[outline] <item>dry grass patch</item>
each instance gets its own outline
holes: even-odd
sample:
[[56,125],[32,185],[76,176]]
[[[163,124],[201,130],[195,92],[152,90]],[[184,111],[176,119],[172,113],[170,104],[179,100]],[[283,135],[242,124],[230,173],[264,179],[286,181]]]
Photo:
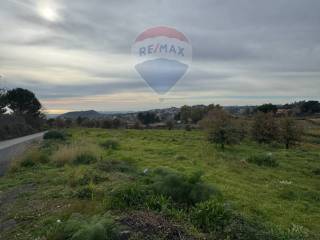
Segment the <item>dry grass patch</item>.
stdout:
[[14,172],[21,168],[22,167],[32,167],[38,164],[41,164],[49,162],[49,158],[48,155],[47,155],[37,148],[35,147],[33,147],[29,150],[22,156],[17,157],[11,162],[9,170],[10,172]]
[[67,164],[89,164],[96,161],[101,158],[101,150],[97,145],[78,142],[80,143],[72,143],[74,144],[60,146],[58,150],[54,153],[53,154],[51,158],[54,163],[58,166],[63,166]]

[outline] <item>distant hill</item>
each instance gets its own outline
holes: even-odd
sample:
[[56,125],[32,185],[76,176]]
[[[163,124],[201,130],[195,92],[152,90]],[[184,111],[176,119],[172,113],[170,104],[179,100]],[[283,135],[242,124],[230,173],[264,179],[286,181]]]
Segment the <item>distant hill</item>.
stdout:
[[75,119],[79,117],[93,119],[101,118],[105,117],[105,115],[96,111],[92,110],[87,110],[89,111],[80,111],[68,112],[63,114],[58,117],[62,118],[71,119]]
[[180,108],[172,107],[170,108],[158,109],[154,109],[146,111],[110,111],[98,112],[94,110],[84,111],[78,111],[68,112],[61,115],[57,116],[59,118],[72,119],[76,119],[79,117],[91,119],[113,118],[115,117],[128,120],[135,120],[136,118],[137,113],[142,112],[153,112],[160,116],[161,116],[166,119],[167,118],[171,119],[172,118],[180,111]]

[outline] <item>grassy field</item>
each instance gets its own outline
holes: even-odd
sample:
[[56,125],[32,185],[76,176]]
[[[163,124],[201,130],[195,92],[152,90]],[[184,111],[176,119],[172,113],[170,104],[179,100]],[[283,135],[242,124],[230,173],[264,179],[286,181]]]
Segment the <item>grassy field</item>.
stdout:
[[[166,237],[165,232],[181,231],[187,239],[222,239],[206,233],[202,228],[191,220],[192,207],[175,207],[175,211],[165,211],[159,200],[161,208],[156,210],[152,207],[135,206],[113,207],[111,203],[115,192],[123,186],[146,184],[157,169],[162,168],[188,176],[201,171],[204,184],[208,184],[221,193],[225,202],[238,214],[251,221],[259,222],[268,229],[285,233],[276,239],[320,239],[320,126],[309,121],[304,145],[286,151],[281,145],[260,145],[248,140],[239,145],[228,147],[223,151],[207,143],[202,131],[164,130],[113,130],[91,129],[69,129],[67,139],[58,141],[46,140],[39,148],[31,149],[29,154],[15,163],[9,173],[0,180],[0,239],[81,239],[56,235],[61,224],[68,224],[75,214],[82,215],[82,223],[96,227],[97,218],[107,213],[107,218],[120,228],[122,235],[131,235],[126,239],[176,239]],[[92,156],[80,158],[75,156],[82,152]],[[155,228],[160,224],[164,230],[159,232]],[[85,239],[98,239],[91,236]],[[149,229],[146,233],[142,226]],[[71,162],[70,159],[78,159]]]

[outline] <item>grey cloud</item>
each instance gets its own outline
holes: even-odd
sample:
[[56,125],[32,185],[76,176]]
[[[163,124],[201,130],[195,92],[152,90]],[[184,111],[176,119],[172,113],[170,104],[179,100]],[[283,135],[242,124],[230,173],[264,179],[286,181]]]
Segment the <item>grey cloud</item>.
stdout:
[[[253,93],[266,96],[270,94],[286,95],[303,93],[305,95],[320,96],[320,30],[320,2],[316,0],[236,0],[206,0],[202,1],[182,0],[154,0],[112,1],[96,0],[58,1],[61,5],[59,12],[62,21],[50,22],[37,15],[34,7],[36,1],[9,0],[0,2],[0,43],[18,47],[40,46],[55,47],[66,51],[73,49],[95,53],[130,54],[131,45],[137,35],[146,28],[161,25],[173,26],[185,33],[192,43],[195,65],[202,65],[203,69],[212,66],[210,71],[194,69],[174,87],[174,92],[228,91],[236,95],[247,95],[249,99]],[[52,63],[51,68],[70,69],[74,68],[90,77],[120,79],[125,80],[116,84],[109,83],[91,86],[82,84],[64,87],[51,83],[50,87],[56,97],[79,96],[88,94],[113,93],[120,91],[136,91],[142,89],[148,90],[142,80],[137,80],[131,71],[124,72],[116,71],[93,70],[87,66],[73,66],[67,63]],[[25,62],[9,54],[0,56],[3,65],[15,67],[21,65],[42,71],[44,65],[38,62]],[[51,92],[43,85],[36,89],[42,97],[50,97]],[[30,81],[8,76],[10,82],[30,86]],[[29,30],[45,33],[29,37],[21,36],[21,30]],[[244,83],[249,79],[253,84]]]
[[119,82],[93,84],[88,83],[79,85],[54,85],[49,83],[45,84],[37,81],[25,79],[17,79],[12,83],[8,83],[5,85],[9,88],[21,87],[29,89],[37,93],[39,98],[44,99],[55,99],[72,97],[76,97],[98,95],[103,95],[124,92],[130,92],[146,90],[147,86],[143,81],[137,81],[131,80]]

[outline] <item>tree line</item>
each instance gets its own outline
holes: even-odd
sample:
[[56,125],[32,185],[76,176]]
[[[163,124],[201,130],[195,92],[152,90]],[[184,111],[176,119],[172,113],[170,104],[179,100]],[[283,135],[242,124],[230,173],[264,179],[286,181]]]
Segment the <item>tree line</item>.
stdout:
[[0,89],[0,140],[8,139],[17,137],[33,133],[41,130],[44,125],[45,121],[45,116],[42,111],[42,106],[40,102],[36,97],[35,94],[28,90],[19,88],[8,90]]
[[91,119],[84,117],[78,117],[74,120],[69,118],[66,119],[62,118],[56,118],[48,119],[47,122],[48,127],[53,128],[65,128],[76,127],[97,128],[112,129],[127,128],[127,122],[121,119],[117,118]]
[[215,108],[208,113],[208,115],[199,123],[206,132],[208,141],[217,144],[223,149],[228,145],[237,144],[247,137],[251,138],[258,143],[270,143],[275,142],[283,144],[287,150],[299,142],[303,133],[303,129],[302,125],[298,123],[296,119],[289,115],[278,117],[276,117],[273,111],[266,111],[268,112],[258,111],[251,119],[238,118],[233,116],[222,108]]

